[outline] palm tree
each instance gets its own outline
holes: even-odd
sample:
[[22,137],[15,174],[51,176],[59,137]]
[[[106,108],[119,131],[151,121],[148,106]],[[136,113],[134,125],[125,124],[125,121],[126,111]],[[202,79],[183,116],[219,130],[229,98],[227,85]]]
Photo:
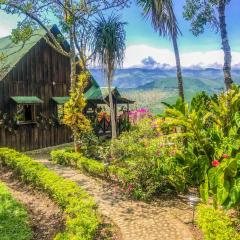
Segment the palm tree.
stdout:
[[93,58],[95,62],[97,60],[100,65],[103,69],[107,82],[109,97],[112,131],[112,137],[113,139],[117,137],[116,122],[115,110],[114,109],[112,91],[112,86],[115,69],[122,66],[126,46],[125,43],[126,33],[124,27],[125,23],[120,21],[119,16],[113,14],[106,18],[102,14],[96,21],[96,25],[93,38],[93,47],[94,51]]
[[161,36],[170,38],[172,42],[174,50],[176,63],[177,72],[178,86],[179,96],[184,102],[184,95],[183,80],[181,66],[179,51],[177,40],[179,34],[181,34],[173,8],[173,4],[172,0],[137,0],[138,5],[142,7],[144,15],[147,17],[151,17],[152,24],[154,28],[159,34]]

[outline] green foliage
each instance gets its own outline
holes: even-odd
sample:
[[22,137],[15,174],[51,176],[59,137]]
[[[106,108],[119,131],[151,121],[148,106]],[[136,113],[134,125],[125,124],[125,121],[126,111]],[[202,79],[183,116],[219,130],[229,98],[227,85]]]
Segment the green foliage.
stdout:
[[12,39],[13,43],[17,44],[21,42],[22,42],[23,45],[30,39],[33,33],[33,26],[29,23],[24,23],[26,24],[19,25],[18,28],[12,30],[11,41]]
[[239,126],[240,98],[240,91],[237,86],[233,86],[228,92],[210,97],[203,93],[198,94],[191,102],[191,107],[187,104],[180,103],[171,108],[167,108],[165,112],[165,125],[161,125],[161,129],[173,127],[177,128],[176,132],[169,132],[168,136],[180,139],[187,139],[187,143],[179,154],[179,159],[185,162],[188,162],[191,173],[193,183],[201,186],[200,190],[202,198],[207,201],[209,196],[213,197],[213,202],[215,207],[221,205],[227,208],[238,207],[240,200],[240,190],[239,186],[240,172],[239,164],[240,144]]
[[91,130],[91,126],[90,122],[83,113],[83,111],[86,106],[86,102],[84,98],[84,90],[90,78],[91,77],[89,72],[87,71],[81,71],[81,72],[77,79],[78,80],[75,88],[72,88],[72,90],[70,94],[70,99],[64,106],[64,112],[63,123],[70,127],[73,133],[75,139],[74,139],[76,147],[77,152],[79,150],[78,149],[81,144],[81,139],[83,135],[90,132]]
[[217,30],[218,28],[218,22],[215,15],[215,11],[214,6],[215,8],[218,2],[219,1],[210,0],[206,1],[202,0],[187,0],[185,5],[184,7],[184,11],[183,15],[186,20],[191,21],[191,29],[192,33],[196,36],[203,33],[204,32],[204,28],[206,25],[210,25],[210,27]]
[[[121,66],[123,62],[125,47],[126,49],[125,43],[126,33],[124,29],[124,26],[126,23],[120,21],[119,16],[113,14],[106,18],[102,15],[96,20],[96,24],[92,46],[94,53],[94,58],[99,61],[100,65],[104,66],[104,69],[108,75],[107,76],[112,78],[112,74],[114,70],[117,66]],[[112,79],[107,79],[110,80],[112,81]]]
[[173,6],[173,2],[168,0],[157,1],[151,0],[137,0],[138,5],[142,7],[143,11],[143,14],[148,17],[149,15],[151,18],[151,20],[154,27],[157,32],[159,32],[160,36],[170,36],[168,37],[177,36],[180,32],[180,31],[177,24],[177,20],[174,11]]
[[1,240],[10,240],[14,239],[23,240],[28,240],[32,239],[32,233],[31,229],[29,225],[29,220],[27,212],[25,208],[13,198],[7,188],[4,184],[0,182],[0,235]]
[[115,175],[119,176],[119,178],[123,179],[127,178],[128,171],[115,166],[105,166],[102,162],[87,158],[82,155],[83,154],[73,152],[71,149],[64,149],[62,150],[55,150],[51,152],[51,157],[52,161],[58,164],[71,166],[75,167],[84,172],[88,174],[93,176],[97,176],[103,178],[112,178],[113,181],[113,175]]
[[205,178],[205,183],[201,187],[201,194],[206,203],[208,199],[208,192],[210,192],[213,197],[213,203],[217,208],[217,204],[221,205],[227,208],[239,206],[240,202],[240,173],[239,175],[240,170],[238,167],[238,162],[240,162],[240,153],[234,158],[230,158],[222,160],[219,166],[211,168],[208,172],[208,174]]
[[184,191],[188,181],[188,168],[187,164],[177,159],[176,154],[182,147],[180,141],[169,141],[168,137],[162,133],[159,133],[156,127],[161,119],[150,119],[150,118],[142,121],[129,132],[123,133],[118,140],[113,141],[113,154],[116,159],[114,163],[117,166],[127,169],[131,174],[126,181],[134,185],[133,197],[144,199],[149,199],[160,193],[174,191]]
[[106,173],[105,169],[104,164],[98,161],[86,158],[80,153],[71,152],[67,150],[55,150],[51,152],[51,157],[52,161],[58,164],[76,167],[82,171],[90,174],[91,175],[97,176],[104,177],[105,173]]
[[238,240],[240,239],[240,235],[236,230],[233,225],[231,218],[227,216],[224,212],[220,210],[216,210],[211,207],[203,205],[201,205],[197,207],[197,223],[204,235],[204,239],[207,240],[225,240],[229,239],[234,240]]
[[96,232],[99,225],[99,219],[96,210],[96,205],[92,198],[75,183],[69,180],[65,180],[49,169],[42,164],[38,163],[29,157],[10,149],[2,148],[0,151],[0,162],[10,168],[19,175],[21,179],[48,193],[51,198],[63,209],[66,215],[66,228],[64,232],[58,234],[55,239],[60,240],[67,239],[92,240]]

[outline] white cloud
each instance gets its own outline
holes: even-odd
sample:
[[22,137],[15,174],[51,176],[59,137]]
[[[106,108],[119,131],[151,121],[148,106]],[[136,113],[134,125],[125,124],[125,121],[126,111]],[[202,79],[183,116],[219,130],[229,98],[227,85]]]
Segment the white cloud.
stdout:
[[10,31],[6,29],[0,29],[0,38],[3,37],[10,35],[11,31]]
[[[142,66],[142,60],[148,57],[151,57],[157,62],[161,65],[168,64],[175,67],[175,61],[174,54],[171,50],[167,49],[163,49],[155,48],[145,45],[133,45],[128,47],[127,46],[124,64],[126,68],[134,66]],[[196,52],[184,53],[181,54],[181,62],[183,67],[197,66],[204,67],[222,66],[224,57],[222,50],[217,51],[213,51],[199,52],[201,51]],[[232,63],[234,65],[240,65],[240,52],[232,52],[232,58],[233,56]]]

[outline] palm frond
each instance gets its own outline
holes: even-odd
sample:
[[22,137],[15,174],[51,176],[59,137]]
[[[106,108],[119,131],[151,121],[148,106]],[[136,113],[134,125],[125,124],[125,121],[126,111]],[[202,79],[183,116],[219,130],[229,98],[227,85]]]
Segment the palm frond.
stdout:
[[119,16],[111,14],[107,19],[101,14],[97,20],[96,18],[95,25],[95,29],[93,39],[92,48],[94,53],[93,56],[95,63],[97,60],[99,64],[108,68],[114,69],[117,67],[122,65],[124,58],[125,48],[126,48],[125,44],[126,34],[124,28],[125,22],[121,22]]
[[137,0],[138,5],[142,7],[144,16],[146,17],[150,17],[151,19],[152,24],[154,28],[160,35],[164,37],[168,36],[170,37],[174,36],[177,37],[181,32],[178,26],[178,23],[174,12],[173,5],[173,1],[171,0]]

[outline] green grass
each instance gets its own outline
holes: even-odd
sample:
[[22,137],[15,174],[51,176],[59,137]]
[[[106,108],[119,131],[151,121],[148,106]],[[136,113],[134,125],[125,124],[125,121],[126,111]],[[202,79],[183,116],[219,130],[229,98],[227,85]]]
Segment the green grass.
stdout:
[[18,202],[12,197],[7,188],[4,184],[0,182],[0,239],[3,240],[28,240],[32,239],[32,233],[31,228],[30,228],[28,223],[29,220],[27,212],[25,208]]

